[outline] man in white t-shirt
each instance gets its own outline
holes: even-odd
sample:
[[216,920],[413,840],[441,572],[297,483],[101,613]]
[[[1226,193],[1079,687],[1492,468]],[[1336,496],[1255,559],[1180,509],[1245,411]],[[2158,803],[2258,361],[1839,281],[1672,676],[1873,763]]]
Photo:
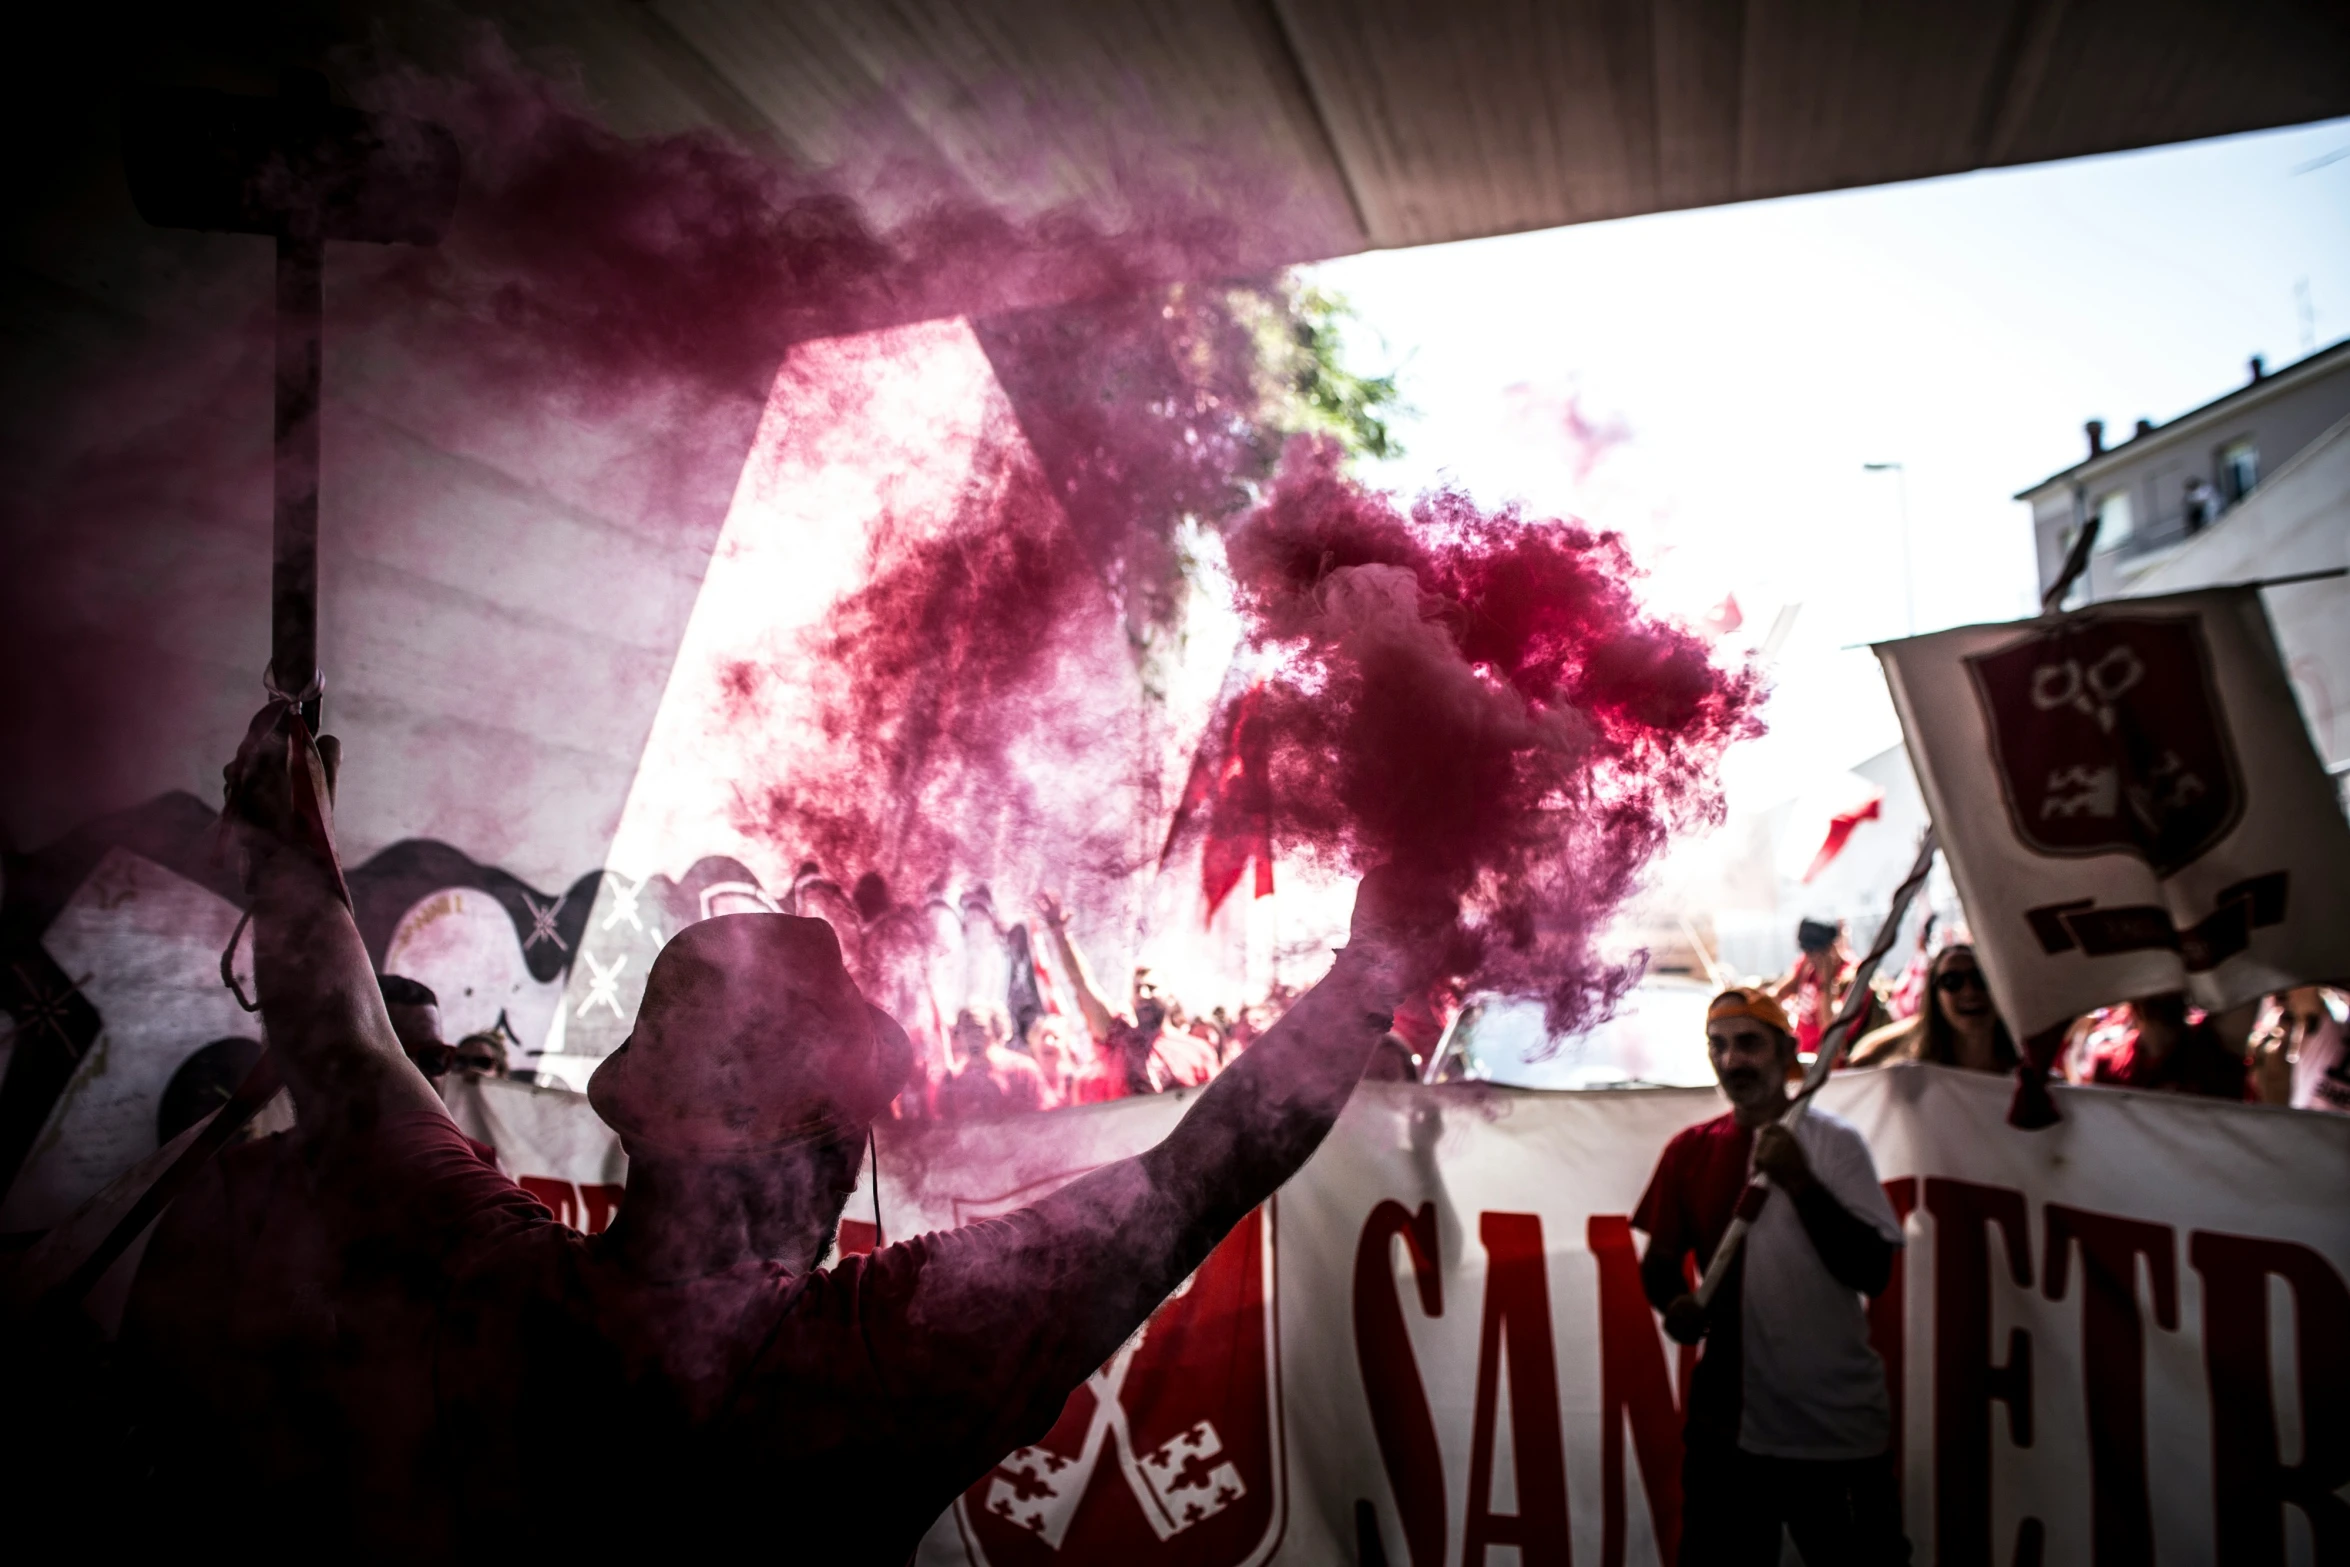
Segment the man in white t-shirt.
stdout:
[[[1676,1341],[1705,1344],[1687,1393],[1680,1563],[1688,1567],[1779,1562],[1782,1523],[1810,1567],[1906,1562],[1885,1370],[1869,1341],[1863,1297],[1883,1291],[1903,1238],[1862,1139],[1850,1124],[1815,1107],[1792,1130],[1781,1125],[1797,1044],[1781,1006],[1763,991],[1741,988],[1717,996],[1707,1014],[1708,1053],[1732,1111],[1677,1134],[1669,1143],[1632,1222],[1652,1238],[1642,1261],[1643,1286]],[[1690,1276],[1704,1268],[1726,1230],[1752,1172],[1768,1175],[1772,1190],[1711,1306],[1700,1306],[1690,1292]]]

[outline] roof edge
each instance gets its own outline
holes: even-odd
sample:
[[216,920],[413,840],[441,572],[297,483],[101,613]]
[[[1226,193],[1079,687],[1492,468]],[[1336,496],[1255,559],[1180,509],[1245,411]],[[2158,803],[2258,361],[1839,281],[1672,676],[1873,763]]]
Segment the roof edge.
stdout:
[[2183,434],[2193,423],[2241,400],[2280,394],[2294,384],[2314,378],[2337,357],[2350,362],[2350,337],[2344,337],[2260,378],[2237,387],[2166,422],[2047,477],[2013,494],[2012,500],[2027,501],[2060,482],[2079,479],[2094,471],[2117,465],[2120,459],[2143,442],[2161,444],[2161,438]]

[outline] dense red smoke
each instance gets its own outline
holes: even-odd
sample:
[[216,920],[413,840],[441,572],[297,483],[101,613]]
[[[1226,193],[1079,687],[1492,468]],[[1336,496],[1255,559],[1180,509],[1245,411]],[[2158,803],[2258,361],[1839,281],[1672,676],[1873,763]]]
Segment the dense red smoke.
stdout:
[[[1482,511],[1457,492],[1426,495],[1409,511],[1343,476],[1335,447],[1298,439],[1263,502],[1230,528],[1227,548],[1249,636],[1270,667],[1263,681],[1230,688],[1247,709],[1216,715],[1210,735],[1249,732],[1252,786],[1187,800],[1209,845],[1255,843],[1346,873],[1394,861],[1444,885],[1464,902],[1451,967],[1472,987],[1543,999],[1560,1033],[1598,1020],[1638,975],[1636,966],[1605,959],[1595,941],[1672,833],[1719,818],[1718,760],[1730,742],[1760,732],[1758,674],[1715,665],[1703,637],[1642,607],[1635,567],[1620,537],[1573,523]],[[985,483],[953,527],[912,547],[884,549],[871,585],[838,604],[811,648],[824,751],[762,798],[760,830],[844,875],[875,868],[917,894],[948,879],[1023,877],[1042,864],[1103,887],[1139,869],[1153,842],[1086,816],[1087,799],[1149,810],[1175,803],[1133,777],[1140,692],[1101,647],[1115,626],[1095,567],[1022,452]]]
[[808,687],[818,732],[771,756],[769,771],[746,795],[739,824],[789,857],[809,856],[842,882],[873,872],[904,898],[1058,863],[1063,879],[1114,880],[1130,870],[1133,822],[1092,822],[1071,800],[1109,797],[1137,766],[1131,731],[1141,717],[1125,640],[1104,581],[1052,499],[1046,478],[1011,428],[990,429],[950,519],[885,519],[872,542],[869,578],[835,605],[791,661],[748,672],[731,721],[760,722],[759,684],[771,678]]
[[1297,442],[1268,500],[1229,537],[1230,560],[1253,639],[1282,659],[1256,700],[1266,739],[1274,844],[1357,871],[1394,861],[1460,890],[1466,901],[1453,964],[1476,987],[1543,998],[1556,1031],[1596,1020],[1637,974],[1596,954],[1593,940],[1673,829],[1717,819],[1722,808],[1714,767],[1729,742],[1759,732],[1759,676],[1716,667],[1697,634],[1647,613],[1634,593],[1635,570],[1620,537],[1571,523],[1481,511],[1456,491],[1425,495],[1406,517],[1391,500],[1347,480],[1331,447]]
[[[643,730],[667,666],[634,652],[674,642],[778,368],[796,343],[943,317],[987,319],[1020,410],[1095,573],[1144,626],[1167,618],[1172,512],[1114,502],[1159,480],[1123,454],[1143,414],[1086,432],[1087,402],[1020,374],[1020,361],[1056,353],[1054,323],[1017,314],[1048,302],[1120,315],[1137,353],[1093,361],[1094,371],[1164,355],[1140,334],[1175,279],[1231,276],[1248,240],[1229,215],[1244,209],[1281,223],[1283,191],[1237,167],[1204,202],[1193,180],[1155,169],[1123,170],[1115,210],[1050,186],[1014,207],[973,191],[946,161],[810,168],[706,129],[632,138],[604,125],[583,90],[523,65],[486,28],[432,70],[382,55],[345,55],[334,72],[337,99],[446,126],[463,149],[457,214],[437,248],[331,244],[326,271],[323,534],[327,670],[341,724],[382,671],[417,675],[400,695],[482,737],[453,788],[376,811],[376,836],[444,835],[499,854],[501,820],[567,784],[530,778],[528,758],[490,757],[495,735],[543,730],[529,708],[610,654],[608,732],[564,740],[608,760]],[[0,690],[0,733],[15,754],[71,758],[10,785],[7,828],[37,841],[73,825],[91,798],[124,805],[166,786],[203,787],[257,692],[267,650],[272,331],[269,240],[150,229],[129,214],[119,166],[90,162],[26,268],[70,280],[37,313],[41,342],[0,377],[16,483],[1,502],[0,655],[43,674]],[[387,647],[351,562],[493,592],[463,645]],[[602,785],[577,833],[537,875],[567,874],[610,827],[619,797]],[[103,267],[87,262],[79,209],[121,213]],[[1194,425],[1207,451],[1215,430],[1191,409],[1141,395],[1119,406]],[[550,627],[494,623],[515,602],[565,607]],[[1048,439],[1056,396],[1074,438]],[[568,616],[597,634],[560,635]]]
[[383,251],[372,269],[373,306],[414,321],[418,307],[453,308],[471,329],[463,342],[435,341],[465,354],[475,382],[602,405],[649,384],[758,397],[791,343],[947,316],[983,317],[1042,303],[1129,298],[1154,283],[1231,274],[1244,239],[1232,221],[1173,186],[1155,191],[1144,173],[1125,171],[1124,222],[1113,231],[1072,200],[1018,216],[970,191],[942,167],[895,164],[881,171],[807,170],[705,129],[637,139],[610,131],[560,83],[521,67],[492,34],[482,37],[464,71],[445,75],[381,65],[355,84],[363,102],[447,126],[465,152],[464,182],[456,222],[441,246]]
[[[839,878],[880,869],[909,894],[1025,856],[1056,855],[1105,880],[1137,870],[1157,848],[1149,822],[1070,821],[1079,739],[1127,786],[1099,801],[1169,805],[1132,706],[1148,696],[1153,642],[1180,620],[1179,524],[1234,516],[1269,466],[1248,329],[1189,279],[1228,277],[1246,247],[1230,221],[1243,169],[1211,205],[1132,174],[1116,233],[1069,206],[1010,215],[935,171],[890,169],[851,192],[838,174],[791,168],[706,132],[630,140],[492,47],[459,74],[371,66],[346,82],[362,105],[442,122],[465,149],[465,186],[455,224],[438,249],[336,246],[330,266],[328,543],[439,526],[400,457],[410,433],[638,536],[711,537],[777,367],[793,344],[955,314],[970,318],[1018,427],[946,533],[884,533],[868,587],[840,606],[811,653],[833,760],[745,795],[746,814],[792,856],[815,852]],[[1710,763],[1755,721],[1753,677],[1715,670],[1697,639],[1642,614],[1615,539],[1432,496],[1410,516],[1343,480],[1328,452],[1301,454],[1230,542],[1255,638],[1290,655],[1261,697],[1278,846],[1353,868],[1403,856],[1461,880],[1476,978],[1550,999],[1557,1017],[1586,1018],[1624,979],[1591,956],[1590,938],[1673,827],[1716,811]],[[206,240],[183,288],[159,292],[154,313],[186,327],[86,370],[66,419],[8,511],[65,519],[17,557],[9,642],[207,728],[250,696],[216,671],[257,667],[262,652],[268,410],[265,246]],[[200,527],[223,536],[199,563],[220,579],[171,665],[122,632],[187,599],[187,570],[126,583],[89,567],[88,538],[185,541]],[[559,687],[569,640],[497,648],[500,701]],[[0,730],[55,751],[89,701],[13,701]],[[447,811],[424,802],[406,830],[435,831]],[[753,715],[761,671],[733,690]],[[166,699],[176,684],[202,687],[206,704]],[[526,730],[515,714],[465,715]],[[110,543],[111,560],[156,554]]]
[[1092,569],[1117,600],[1134,636],[1147,636],[1175,620],[1182,577],[1174,546],[1177,526],[1186,515],[1217,521],[1242,511],[1253,498],[1249,483],[1268,476],[1277,453],[1258,423],[1257,347],[1221,289],[1182,287],[981,318],[973,323],[994,375],[1014,407],[1023,438],[1046,474],[1051,496]]

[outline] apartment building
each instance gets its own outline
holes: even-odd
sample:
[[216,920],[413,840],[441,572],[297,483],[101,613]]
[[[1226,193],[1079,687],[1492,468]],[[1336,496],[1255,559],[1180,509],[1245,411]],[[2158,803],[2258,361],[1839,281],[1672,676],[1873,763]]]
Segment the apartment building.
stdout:
[[2141,578],[2251,498],[2262,484],[2350,415],[2350,338],[2273,372],[2255,357],[2246,384],[2161,426],[2142,419],[2127,438],[2109,445],[2103,420],[2088,421],[2086,457],[2015,496],[2031,507],[2041,589],[2054,581],[2079,530],[2092,515],[2100,520],[2096,554],[2069,601],[2079,603],[2132,594]]
[[2257,362],[2248,384],[2159,428],[2144,424],[2123,444],[2107,449],[2092,422],[2089,458],[2018,496],[2032,506],[2042,588],[2054,581],[2081,525],[2092,515],[2101,519],[2096,550],[2084,579],[2068,595],[2068,604],[2171,593],[2231,583],[2263,582],[2262,597],[2313,744],[2340,787],[2350,791],[2350,444],[2350,342],[2345,340],[2270,375]]

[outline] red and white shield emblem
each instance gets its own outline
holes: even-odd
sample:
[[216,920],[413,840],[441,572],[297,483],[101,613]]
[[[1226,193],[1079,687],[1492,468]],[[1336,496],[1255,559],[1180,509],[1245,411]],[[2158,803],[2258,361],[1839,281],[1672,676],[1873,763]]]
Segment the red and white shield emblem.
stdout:
[[1013,1452],[958,1500],[953,1514],[973,1564],[1018,1567],[1069,1560],[1216,1567],[1249,1567],[1271,1556],[1286,1522],[1274,1290],[1275,1220],[1270,1202],[1244,1219],[1199,1268],[1067,1403],[1058,1422],[1039,1444]]
[[2204,854],[2231,831],[2244,811],[2241,773],[2214,689],[2211,659],[2195,616],[2090,615],[1966,660],[1988,725],[2009,819],[2019,839],[2039,853],[2063,857],[2134,853],[2165,879]]

